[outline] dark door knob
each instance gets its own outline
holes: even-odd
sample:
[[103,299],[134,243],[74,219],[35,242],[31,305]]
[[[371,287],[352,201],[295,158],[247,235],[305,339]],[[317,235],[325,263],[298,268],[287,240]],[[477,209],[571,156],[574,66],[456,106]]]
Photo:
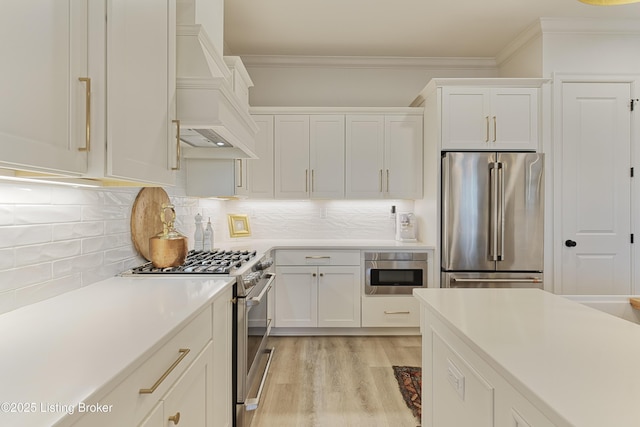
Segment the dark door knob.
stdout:
[[565,246],[568,247],[573,247],[577,246],[577,242],[574,241],[569,239],[565,241]]

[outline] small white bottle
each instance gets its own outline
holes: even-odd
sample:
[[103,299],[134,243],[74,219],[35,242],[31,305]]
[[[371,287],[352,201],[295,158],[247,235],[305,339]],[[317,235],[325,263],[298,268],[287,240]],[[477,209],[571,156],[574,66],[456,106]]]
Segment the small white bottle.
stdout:
[[211,222],[209,217],[208,222],[206,228],[204,231],[204,250],[210,251],[213,250],[213,230]]
[[196,226],[194,238],[194,250],[204,250],[204,231],[202,223],[202,216],[198,213],[195,217],[195,222]]

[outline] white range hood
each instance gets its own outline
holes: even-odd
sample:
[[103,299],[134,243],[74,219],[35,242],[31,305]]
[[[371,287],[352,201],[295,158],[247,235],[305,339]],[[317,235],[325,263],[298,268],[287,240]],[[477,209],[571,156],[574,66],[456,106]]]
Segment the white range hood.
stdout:
[[255,138],[258,128],[248,112],[248,103],[240,98],[234,90],[233,81],[234,75],[225,62],[224,58],[218,53],[201,25],[177,25],[177,77],[176,82],[177,96],[177,116],[180,121],[181,139],[183,143],[183,154],[184,158],[218,159],[257,158],[255,151]]

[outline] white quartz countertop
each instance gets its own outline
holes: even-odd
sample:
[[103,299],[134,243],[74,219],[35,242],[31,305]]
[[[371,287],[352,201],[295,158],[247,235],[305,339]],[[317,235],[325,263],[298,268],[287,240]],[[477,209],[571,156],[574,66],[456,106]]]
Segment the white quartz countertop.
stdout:
[[551,415],[550,419],[560,425],[587,427],[618,426],[640,426],[640,326],[547,292],[535,289],[415,289],[414,294],[424,307],[453,329],[457,335],[532,403]]
[[402,242],[394,240],[376,240],[364,239],[360,240],[342,239],[261,239],[239,238],[226,242],[221,242],[220,246],[226,249],[228,247],[232,249],[254,249],[260,252],[265,252],[269,250],[288,249],[342,249],[365,250],[434,250],[435,246],[419,242]]
[[[188,322],[219,293],[235,281],[229,278],[147,277],[114,277],[72,292],[0,315],[0,426],[51,426],[67,414],[63,411],[40,405],[76,405],[81,402],[92,403],[92,397],[99,388],[120,382],[140,363],[164,344],[170,333]],[[33,413],[24,413],[20,404],[35,404]],[[6,410],[12,403],[17,413]]]

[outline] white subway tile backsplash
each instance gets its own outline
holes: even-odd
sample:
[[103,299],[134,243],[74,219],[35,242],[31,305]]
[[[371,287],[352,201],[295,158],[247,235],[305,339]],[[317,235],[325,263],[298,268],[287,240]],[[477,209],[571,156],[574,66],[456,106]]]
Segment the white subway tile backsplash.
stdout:
[[15,291],[15,302],[18,307],[35,303],[81,287],[81,274],[74,274],[34,285],[21,288]]
[[34,284],[44,282],[52,278],[52,269],[51,263],[42,263],[4,270],[0,276],[0,292],[13,290]]
[[0,250],[0,272],[3,270],[13,268],[15,265],[15,260],[14,249],[10,248],[11,249],[4,249]]
[[71,222],[76,222],[81,220],[81,207],[76,205],[16,205],[14,209],[15,219],[15,224],[45,224]]
[[98,268],[103,264],[104,254],[100,252],[99,253],[83,255],[71,258],[63,258],[53,262],[52,265],[53,277],[58,278],[71,275],[92,269]]
[[104,234],[105,227],[105,223],[101,221],[96,221],[94,222],[83,222],[59,224],[53,225],[53,233],[52,240],[55,241],[71,239],[76,239],[86,237],[100,236]]
[[38,245],[22,246],[15,248],[15,260],[16,266],[23,266],[41,262],[52,261],[61,258],[75,257],[81,254],[81,246],[80,241],[74,240],[67,241],[55,242]]
[[82,210],[82,220],[86,221],[107,220],[115,220],[128,218],[130,216],[131,206],[119,205],[100,205],[96,206],[90,205],[92,206],[84,206]]
[[16,308],[15,295],[15,291],[4,292],[0,293],[0,314],[10,311]]
[[53,202],[52,195],[51,186],[47,185],[32,185],[8,183],[4,182],[0,184],[0,204],[2,205],[6,204],[10,205],[15,204],[50,204]]
[[0,205],[0,226],[6,225],[10,225],[14,223],[14,207],[11,205]]
[[0,226],[0,248],[4,248],[43,243],[52,241],[52,225],[44,224],[40,225],[3,226]]

